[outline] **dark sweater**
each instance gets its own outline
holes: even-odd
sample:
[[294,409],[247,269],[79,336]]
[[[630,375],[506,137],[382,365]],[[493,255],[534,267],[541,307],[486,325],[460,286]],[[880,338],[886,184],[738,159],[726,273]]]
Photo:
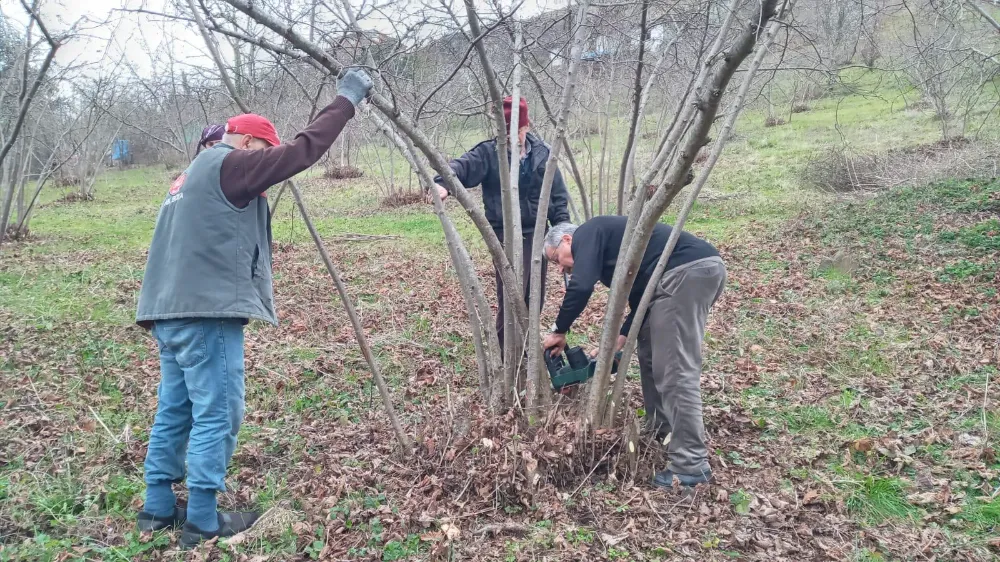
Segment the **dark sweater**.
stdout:
[[292,177],[315,164],[332,145],[355,112],[353,102],[339,95],[332,103],[321,110],[311,123],[292,140],[277,146],[254,150],[232,150],[223,161],[221,171],[221,188],[227,199],[235,206],[241,208],[246,207],[248,203],[271,187]]
[[[568,332],[572,324],[585,308],[598,281],[610,288],[616,266],[628,218],[624,216],[597,216],[579,226],[573,236],[571,249],[574,261],[572,276],[556,321],[556,333]],[[629,295],[630,311],[620,333],[627,335],[647,284],[672,231],[671,226],[660,223],[656,225],[648,246],[643,256],[637,277]],[[711,244],[687,232],[682,232],[673,251],[668,259],[666,271],[697,260],[720,255]]]
[[[501,241],[503,240],[503,225],[500,176],[496,139],[482,142],[460,157],[450,162],[450,166],[463,186],[469,189],[481,185],[486,217]],[[534,232],[542,181],[547,165],[557,165],[549,162],[550,149],[540,138],[530,133],[526,137],[528,148],[527,160],[521,164],[518,183],[522,234],[529,234]],[[570,221],[568,209],[568,193],[561,173],[557,166],[550,194],[550,201],[546,219],[550,226]],[[443,179],[438,175],[434,181],[443,186]],[[511,157],[508,148],[508,162]]]

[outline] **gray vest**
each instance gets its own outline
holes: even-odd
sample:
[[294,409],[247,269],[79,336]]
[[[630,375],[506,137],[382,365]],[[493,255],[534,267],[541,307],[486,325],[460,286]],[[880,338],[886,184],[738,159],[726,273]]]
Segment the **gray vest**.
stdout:
[[257,319],[278,325],[273,303],[271,237],[270,218],[266,198],[258,197],[242,209],[231,204],[223,194],[220,181],[223,158],[234,148],[220,143],[198,155],[183,174],[173,182],[160,209],[150,249],[138,303],[137,322],[144,326],[155,320],[199,317]]

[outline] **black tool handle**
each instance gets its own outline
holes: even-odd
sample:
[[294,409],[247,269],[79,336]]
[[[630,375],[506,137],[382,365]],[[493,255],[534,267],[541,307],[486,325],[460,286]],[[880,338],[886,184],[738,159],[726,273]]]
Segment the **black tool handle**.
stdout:
[[555,376],[558,372],[561,369],[565,366],[565,362],[562,356],[562,353],[552,354],[553,350],[557,349],[556,347],[552,347],[543,350],[543,357],[548,370],[549,370],[550,375]]

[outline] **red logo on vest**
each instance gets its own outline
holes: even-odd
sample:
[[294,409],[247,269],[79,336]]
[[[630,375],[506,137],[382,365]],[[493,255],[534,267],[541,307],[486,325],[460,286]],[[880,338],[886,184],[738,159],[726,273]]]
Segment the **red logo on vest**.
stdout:
[[170,195],[176,195],[181,189],[183,185],[186,178],[186,173],[183,173],[175,179],[171,185],[169,192]]

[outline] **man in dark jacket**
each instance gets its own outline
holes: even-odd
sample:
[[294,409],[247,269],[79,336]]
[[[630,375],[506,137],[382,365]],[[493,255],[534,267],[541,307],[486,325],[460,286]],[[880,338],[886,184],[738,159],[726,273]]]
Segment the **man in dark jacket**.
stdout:
[[[338,82],[338,97],[289,143],[281,144],[270,120],[249,113],[229,119],[220,143],[200,152],[185,171],[173,181],[159,210],[138,302],[137,323],[151,329],[159,348],[161,374],[157,407],[144,466],[146,489],[144,508],[138,515],[139,531],[154,531],[183,524],[181,547],[190,548],[207,538],[231,536],[250,527],[259,516],[252,512],[218,512],[216,493],[225,490],[226,469],[235,448],[244,410],[244,325],[253,318],[277,325],[272,289],[271,228],[266,190],[313,165],[331,146],[371,88],[373,80],[363,72],[352,69]],[[177,507],[172,485],[186,479],[189,497],[186,511]]]
[[[549,163],[550,147],[530,131],[530,122],[527,101],[521,97],[519,105],[519,136],[521,149],[518,185],[522,235],[523,239],[522,259],[524,275],[523,290],[526,306],[529,300],[530,288],[531,251],[543,176]],[[450,162],[450,166],[463,186],[469,189],[481,185],[486,217],[499,239],[503,242],[503,222],[499,165],[496,138],[479,143],[461,157]],[[553,226],[570,220],[568,209],[568,193],[561,173],[557,166],[552,186],[547,216],[548,225]],[[499,308],[496,323],[501,349],[504,342],[504,287],[498,271],[496,279]],[[508,130],[510,125],[513,98],[507,97],[502,104]],[[435,178],[442,201],[450,193],[442,186],[443,180],[440,176]],[[541,294],[544,302],[547,263],[543,260]],[[508,163],[511,154],[508,148]]]
[[[639,266],[639,270],[628,299],[630,311],[620,331],[616,348],[624,347],[636,310],[649,283],[654,283],[655,291],[638,337],[640,374],[647,426],[663,438],[669,435],[667,469],[656,474],[653,485],[671,487],[675,478],[684,486],[693,486],[711,479],[703,424],[700,385],[703,340],[708,312],[722,293],[726,278],[726,269],[716,249],[710,243],[682,231],[660,279],[652,279],[652,274],[671,234],[672,226],[657,224]],[[611,286],[628,220],[626,216],[597,216],[577,227],[567,223],[552,228],[545,238],[544,257],[572,275],[552,333],[544,337],[543,348],[561,353],[566,344],[566,334],[575,320],[585,308],[597,282]]]

